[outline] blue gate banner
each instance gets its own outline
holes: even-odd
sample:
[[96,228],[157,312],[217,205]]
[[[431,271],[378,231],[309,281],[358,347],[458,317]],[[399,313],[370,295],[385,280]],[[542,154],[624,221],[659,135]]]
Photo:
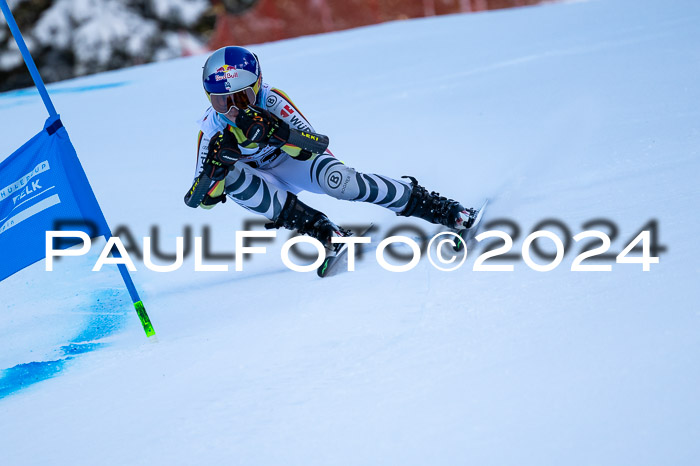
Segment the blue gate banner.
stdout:
[[[110,235],[109,229],[65,128],[56,116],[48,119],[45,128],[16,151],[0,164],[0,281],[45,257],[46,243],[46,231],[54,230],[57,221],[69,221],[73,224],[83,222],[97,227],[92,233],[92,237]],[[70,228],[77,231],[82,228]]]

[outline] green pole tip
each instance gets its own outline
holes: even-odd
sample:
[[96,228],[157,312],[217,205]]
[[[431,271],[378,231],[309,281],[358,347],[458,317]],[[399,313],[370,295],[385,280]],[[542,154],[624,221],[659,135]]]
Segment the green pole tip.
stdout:
[[135,308],[138,316],[140,320],[147,337],[155,336],[155,332],[149,317],[147,313],[144,305],[142,301],[139,301],[134,303]]

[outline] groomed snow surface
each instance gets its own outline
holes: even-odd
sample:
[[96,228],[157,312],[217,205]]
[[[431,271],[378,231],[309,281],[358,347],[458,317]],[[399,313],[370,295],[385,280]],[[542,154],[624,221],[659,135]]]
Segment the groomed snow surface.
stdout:
[[[472,205],[492,196],[489,219],[510,218],[522,228],[513,251],[540,220],[558,218],[576,235],[590,219],[609,218],[620,230],[609,251],[617,254],[650,219],[658,220],[658,243],[668,248],[647,273],[637,264],[613,264],[612,272],[572,272],[569,267],[581,248],[577,243],[553,272],[537,272],[515,259],[515,272],[473,272],[476,249],[459,272],[441,273],[423,259],[414,270],[399,275],[383,270],[369,254],[354,271],[326,279],[287,270],[278,257],[284,235],[239,271],[194,274],[192,256],[178,273],[152,273],[139,261],[134,276],[158,334],[157,344],[146,339],[114,267],[90,273],[101,243],[85,258],[64,258],[50,274],[41,262],[0,283],[0,444],[2,465],[53,464],[429,465],[696,464],[700,461],[700,318],[698,222],[700,122],[700,5],[695,1],[600,0],[398,22],[252,47],[262,61],[265,80],[288,92],[319,132],[329,134],[337,157],[358,169],[396,177],[411,173],[426,187]],[[207,105],[199,79],[204,55],[57,83],[49,88],[112,228],[126,224],[138,242],[158,224],[161,249],[171,252],[185,225],[198,237],[209,224],[215,253],[234,251],[234,235],[252,215],[230,202],[209,211],[187,209],[181,200],[192,178],[197,120]],[[6,156],[41,129],[45,113],[35,92],[0,94],[0,153]],[[378,207],[305,194],[302,198],[344,225],[375,221],[383,232],[403,220]],[[432,234],[437,230],[416,219],[407,222]]]

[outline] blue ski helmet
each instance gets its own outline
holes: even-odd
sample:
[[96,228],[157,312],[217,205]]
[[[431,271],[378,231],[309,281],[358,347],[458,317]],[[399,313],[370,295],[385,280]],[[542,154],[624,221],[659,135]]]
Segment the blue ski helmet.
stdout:
[[257,57],[246,48],[234,46],[227,46],[217,50],[210,55],[203,68],[203,86],[215,110],[220,113],[225,114],[233,107],[244,108],[255,103],[259,91],[262,84],[262,76],[260,66]]

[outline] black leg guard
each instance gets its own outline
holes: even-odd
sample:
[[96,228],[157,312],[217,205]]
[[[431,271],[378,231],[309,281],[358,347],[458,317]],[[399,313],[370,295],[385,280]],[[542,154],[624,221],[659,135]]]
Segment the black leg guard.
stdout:
[[292,230],[296,230],[300,233],[314,237],[327,247],[331,246],[330,238],[333,236],[344,236],[345,231],[330,221],[326,215],[301,202],[296,195],[290,193],[287,197],[287,201],[274,222],[266,225],[267,229],[276,228],[284,228]]
[[463,220],[460,213],[467,213],[469,218],[461,227],[470,228],[474,221],[473,209],[468,210],[457,201],[440,196],[437,192],[428,193],[427,189],[419,185],[415,178],[408,176],[403,176],[411,181],[412,191],[409,200],[405,209],[396,215],[421,218],[431,223],[444,225],[450,228],[458,228],[458,222]]

